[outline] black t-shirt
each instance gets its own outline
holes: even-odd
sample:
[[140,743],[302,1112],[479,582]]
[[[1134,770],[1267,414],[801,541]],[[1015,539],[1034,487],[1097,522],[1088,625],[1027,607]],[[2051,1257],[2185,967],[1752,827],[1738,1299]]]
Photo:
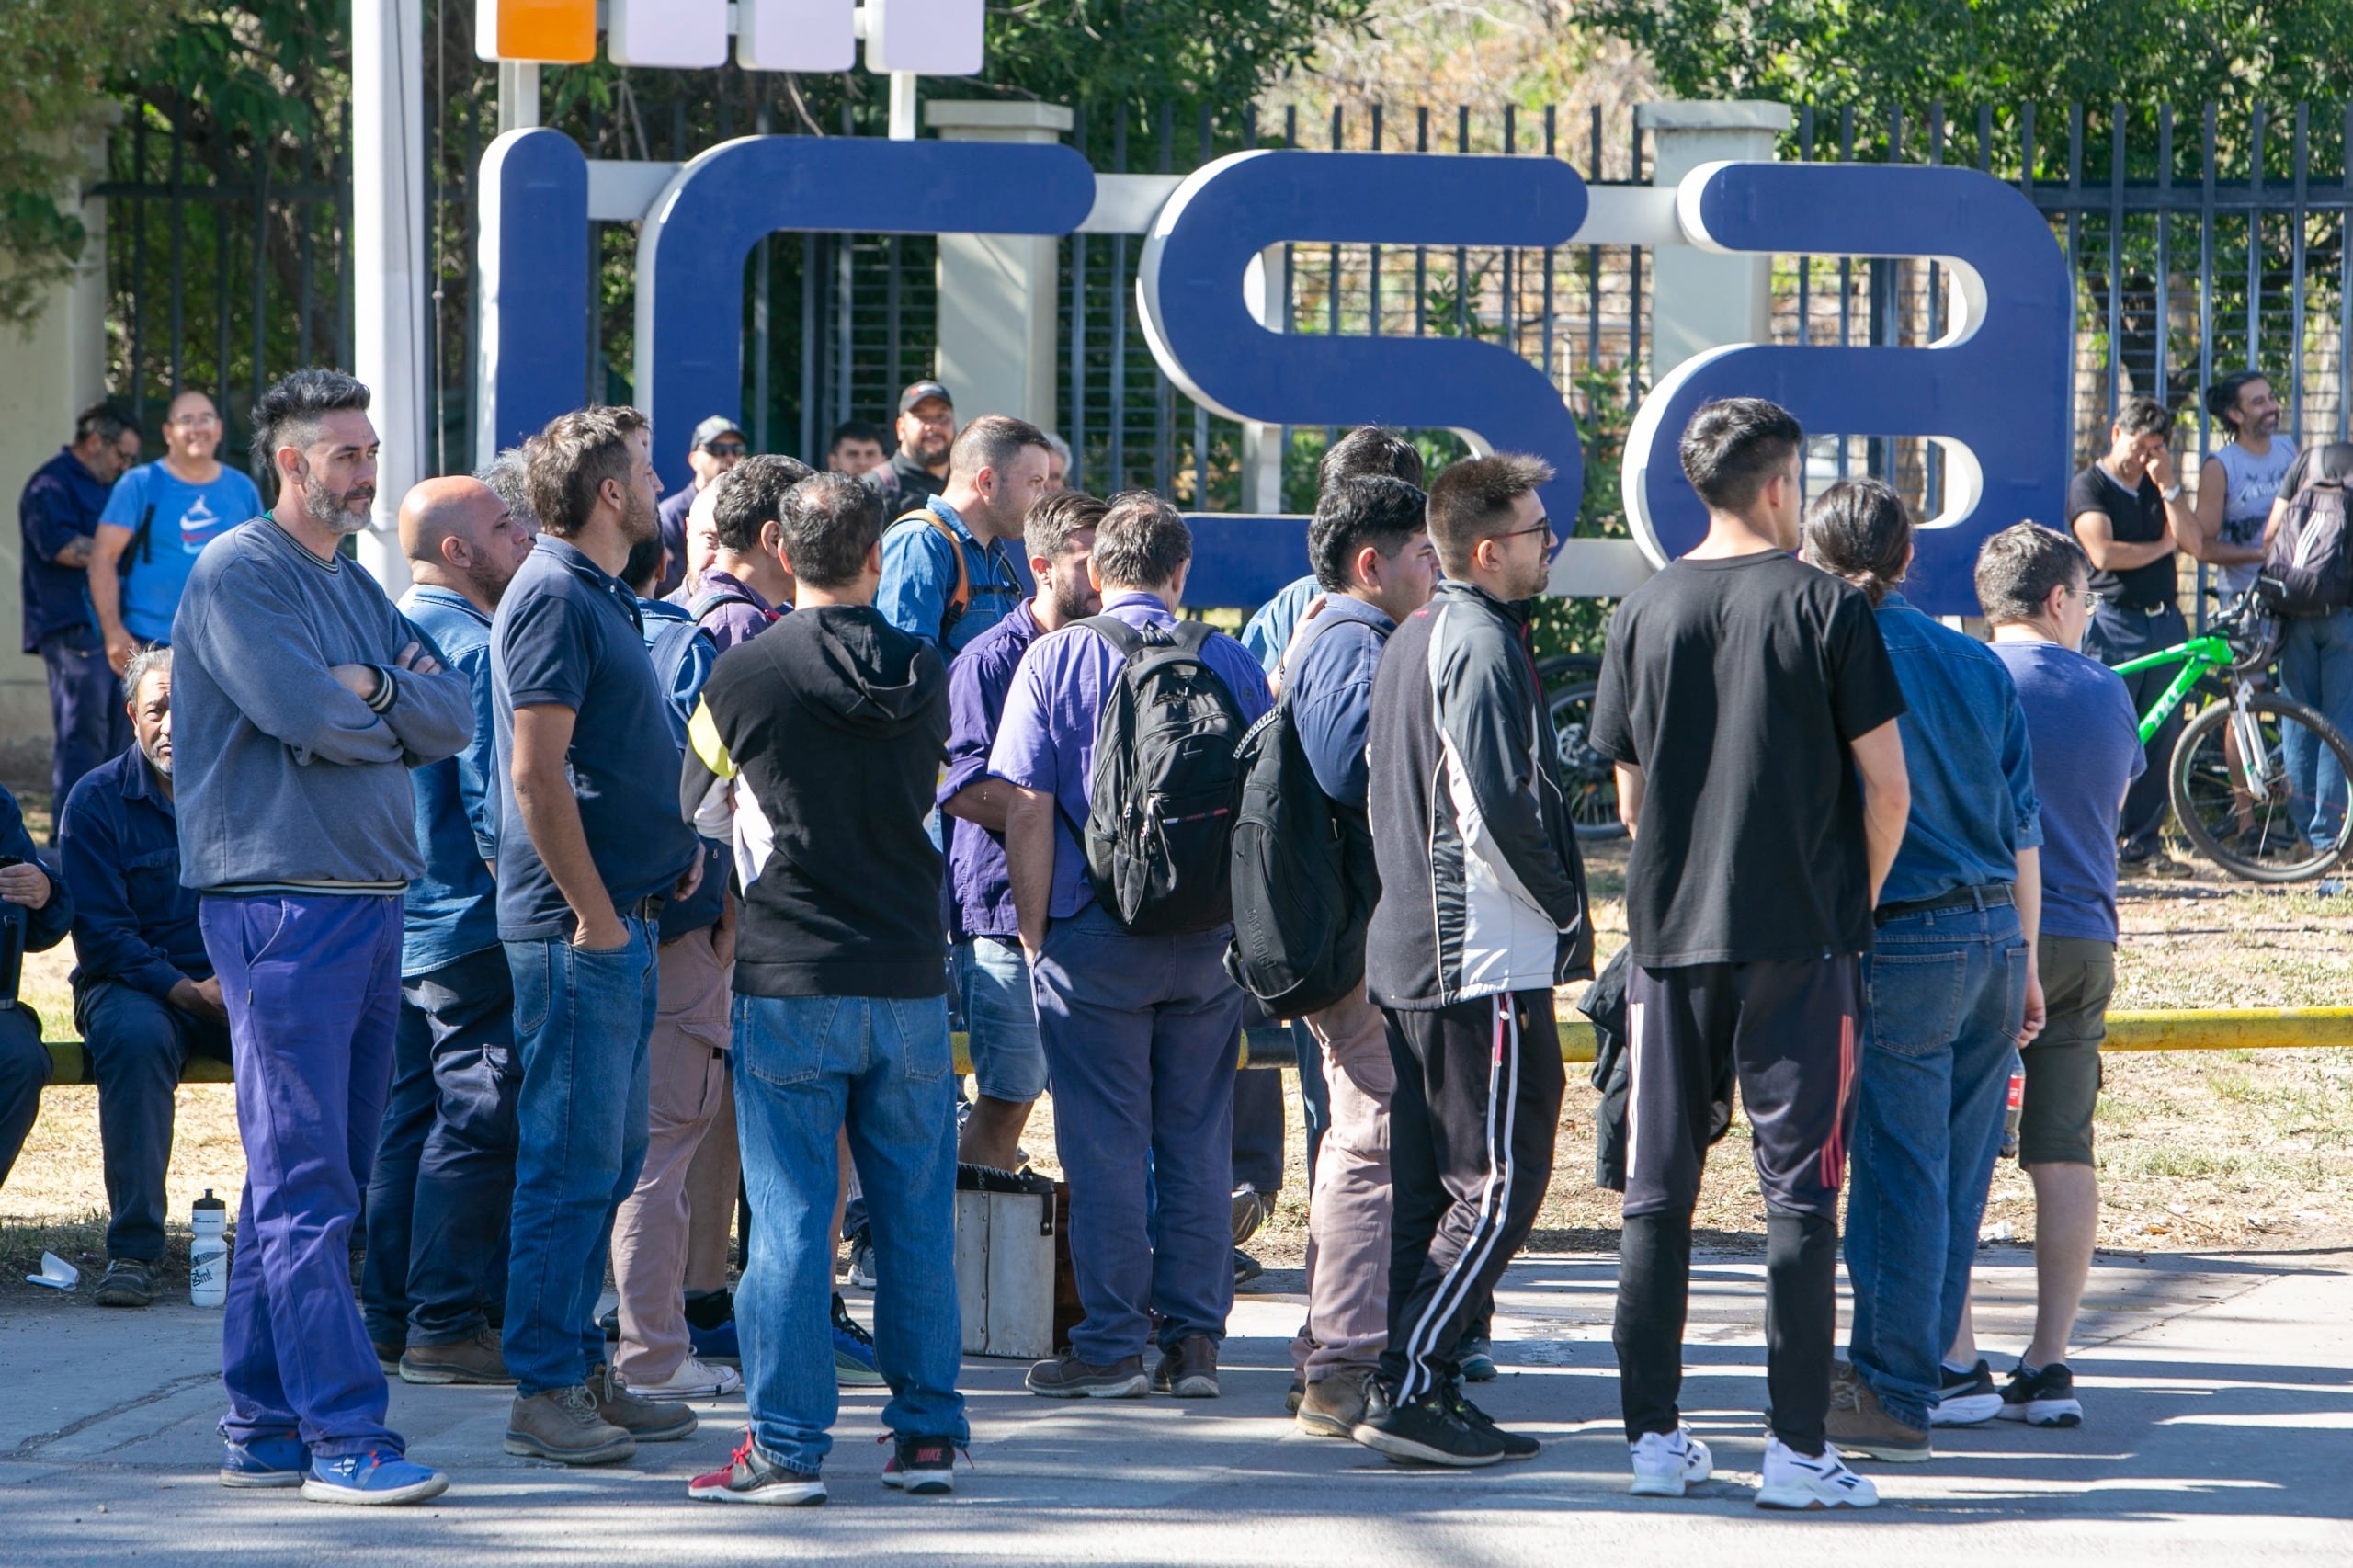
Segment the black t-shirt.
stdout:
[[1906,705],[1870,605],[1859,589],[1779,551],[1737,558],[1676,561],[1627,597],[1612,619],[1589,739],[1606,756],[1644,769],[1645,794],[1627,876],[1627,918],[1635,961],[1651,968],[1825,958],[1870,949],[1872,926],[1861,790],[1847,744],[1904,712]]
[[[2120,543],[2147,543],[2165,536],[2165,509],[2160,490],[2144,472],[2136,492],[2127,490],[2097,461],[2072,479],[2066,506],[2070,534],[2075,518],[2097,511],[2109,517],[2114,539]],[[2178,595],[2175,555],[2170,552],[2154,562],[2119,572],[2095,571],[2088,585],[2101,597],[2120,597],[2131,607],[2145,609],[2174,602]]]

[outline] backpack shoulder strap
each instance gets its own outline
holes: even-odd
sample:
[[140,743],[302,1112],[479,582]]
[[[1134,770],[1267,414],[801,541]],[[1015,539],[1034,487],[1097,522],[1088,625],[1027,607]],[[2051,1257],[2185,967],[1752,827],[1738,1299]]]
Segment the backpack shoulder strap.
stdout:
[[1086,618],[1073,623],[1088,629],[1110,643],[1125,661],[1132,661],[1145,649],[1146,644],[1141,634],[1123,621],[1107,614]]
[[942,537],[949,546],[956,571],[955,585],[944,608],[940,630],[943,636],[966,612],[972,597],[972,585],[969,566],[961,540],[947,522],[926,506],[905,514],[898,521],[917,518],[924,520]]
[[749,595],[737,588],[719,587],[696,597],[687,608],[697,628],[714,610],[731,604],[740,604],[758,608]]
[[1179,649],[1198,660],[1210,639],[1216,630],[1204,620],[1191,620],[1179,618],[1170,630],[1172,639]]

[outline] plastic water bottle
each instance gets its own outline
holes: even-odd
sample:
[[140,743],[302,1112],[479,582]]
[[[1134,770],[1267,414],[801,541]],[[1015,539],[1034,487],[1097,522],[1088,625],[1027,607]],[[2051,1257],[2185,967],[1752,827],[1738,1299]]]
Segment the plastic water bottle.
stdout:
[[225,1239],[226,1206],[209,1188],[193,1206],[190,1280],[190,1300],[197,1307],[218,1308],[225,1305],[229,1249]]

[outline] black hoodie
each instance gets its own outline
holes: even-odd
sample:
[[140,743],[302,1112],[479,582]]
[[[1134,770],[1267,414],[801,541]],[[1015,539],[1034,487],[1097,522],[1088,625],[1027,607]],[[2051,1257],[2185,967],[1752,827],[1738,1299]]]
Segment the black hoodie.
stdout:
[[934,650],[888,625],[871,608],[826,606],[801,609],[722,655],[713,666],[691,729],[681,801],[691,813],[714,778],[737,778],[739,814],[746,790],[774,838],[745,890],[733,989],[747,995],[924,998],[944,994],[946,940],[941,912],[942,862],[925,828],[949,729],[946,671]]

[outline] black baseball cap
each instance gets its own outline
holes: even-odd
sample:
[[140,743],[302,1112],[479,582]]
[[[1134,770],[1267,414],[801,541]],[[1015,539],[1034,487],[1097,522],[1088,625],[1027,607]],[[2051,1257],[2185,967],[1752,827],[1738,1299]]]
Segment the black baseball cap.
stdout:
[[952,411],[954,400],[943,384],[936,381],[925,380],[911,384],[904,390],[898,403],[898,412],[903,415],[911,412],[915,406],[922,402],[935,398],[948,403]]
[[722,436],[732,435],[741,440],[745,439],[745,433],[737,423],[725,415],[714,415],[704,418],[694,429],[692,442],[692,449],[701,449]]

